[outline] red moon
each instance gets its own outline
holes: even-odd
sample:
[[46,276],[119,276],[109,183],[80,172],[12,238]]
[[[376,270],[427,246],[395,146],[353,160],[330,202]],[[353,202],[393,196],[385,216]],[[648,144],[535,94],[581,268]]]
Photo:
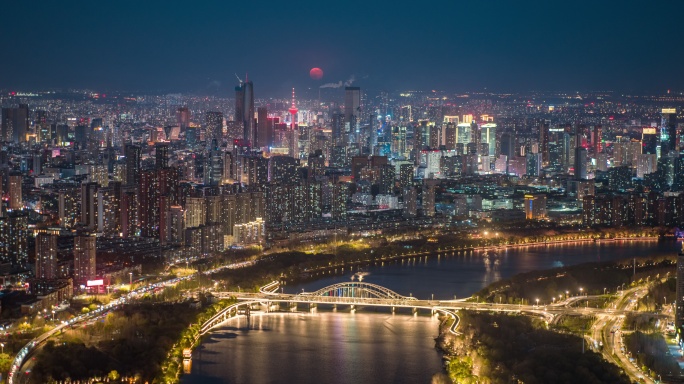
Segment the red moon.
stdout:
[[315,67],[310,70],[310,77],[315,80],[320,80],[323,76],[323,71],[319,68]]

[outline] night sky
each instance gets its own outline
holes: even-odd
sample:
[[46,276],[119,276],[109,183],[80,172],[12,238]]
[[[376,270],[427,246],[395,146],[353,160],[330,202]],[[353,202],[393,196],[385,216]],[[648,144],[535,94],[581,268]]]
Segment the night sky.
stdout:
[[[37,90],[48,88],[86,87],[98,90],[169,91],[228,94],[237,81],[234,74],[249,74],[258,96],[277,96],[293,86],[315,88],[325,83],[343,81],[354,75],[357,85],[371,89],[401,90],[406,89],[461,91],[489,90],[509,92],[538,90],[563,91],[611,90],[633,92],[663,93],[668,89],[684,91],[683,1],[488,1],[404,1],[295,1],[176,1],[172,0],[60,1],[5,0],[0,8],[0,32],[3,53],[0,60],[0,89]],[[309,79],[308,70],[315,65],[325,70],[325,77],[319,82]]]

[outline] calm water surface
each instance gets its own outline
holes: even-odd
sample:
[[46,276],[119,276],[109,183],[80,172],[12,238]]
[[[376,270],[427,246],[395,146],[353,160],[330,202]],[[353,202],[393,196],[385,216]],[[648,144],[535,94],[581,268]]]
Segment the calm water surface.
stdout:
[[[337,312],[322,311],[312,314],[280,314],[253,317],[249,325],[245,320],[237,321],[217,330],[193,355],[192,373],[183,377],[183,384],[217,383],[429,383],[432,375],[441,370],[441,357],[434,347],[434,338],[437,334],[437,321],[427,315],[413,316],[409,313],[391,315],[388,310],[362,310],[352,314],[341,309]],[[645,242],[612,242],[538,246],[490,252],[485,256],[482,252],[424,257],[362,269],[369,274],[363,280],[387,287],[402,294],[428,299],[433,293],[436,300],[468,296],[494,281],[520,273],[588,262],[616,260],[642,256],[675,254],[680,247],[673,241]],[[314,291],[334,283],[350,281],[351,270],[343,274],[327,275],[315,281],[284,287],[285,292]]]
[[182,377],[182,384],[254,383],[286,384],[293,383],[326,383],[331,384],[362,383],[429,383],[432,375],[442,371],[440,353],[433,347],[439,321],[427,315],[419,315],[364,312],[358,313],[321,311],[316,313],[297,314],[283,313],[252,317],[249,323],[243,318],[211,333],[205,342],[194,352],[192,373]]
[[[449,299],[466,297],[497,280],[508,278],[520,273],[591,262],[618,260],[651,255],[674,255],[681,249],[675,241],[614,241],[612,242],[564,244],[560,245],[545,245],[488,251],[486,256],[480,251],[461,253],[436,255],[400,261],[382,266],[365,267],[361,269],[369,274],[363,280],[384,286],[401,294],[414,296],[423,299],[430,299],[433,293],[435,299]],[[328,275],[314,281],[284,287],[285,292],[295,293],[304,290],[310,292],[335,283],[350,281],[353,272],[348,271],[344,274]]]

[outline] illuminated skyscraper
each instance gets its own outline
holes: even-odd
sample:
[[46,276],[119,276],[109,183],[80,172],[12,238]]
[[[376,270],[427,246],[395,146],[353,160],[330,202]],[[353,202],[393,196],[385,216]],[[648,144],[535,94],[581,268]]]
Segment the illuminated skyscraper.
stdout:
[[141,148],[138,146],[129,144],[125,146],[126,175],[126,185],[132,186],[133,185],[137,185],[140,175],[141,152]]
[[235,110],[235,121],[242,123],[243,133],[242,138],[252,146],[256,143],[256,130],[254,114],[254,102],[253,83],[245,78],[245,81],[235,88],[236,105]]
[[662,108],[661,139],[661,155],[666,155],[669,153],[677,150],[677,141],[678,137],[677,126],[677,113],[676,108]]
[[185,204],[185,222],[186,228],[200,227],[206,224],[206,212],[207,212],[205,199],[202,197],[187,197]]
[[36,252],[35,277],[41,279],[55,279],[57,276],[57,240],[58,236],[44,233],[39,233],[36,238]]
[[97,193],[97,224],[98,232],[111,236],[115,236],[119,235],[120,231],[121,184],[120,182],[114,182],[107,188],[100,188]]
[[549,136],[550,120],[542,120],[539,124],[539,153],[541,154],[541,158],[542,166],[547,166],[549,162]]
[[188,108],[189,107],[179,107],[177,111],[177,124],[179,125],[181,132],[183,132],[189,127],[190,119],[190,112]]
[[20,104],[18,108],[2,108],[1,112],[0,131],[0,141],[5,141],[15,143],[25,142],[29,126],[29,120],[28,122],[29,112],[28,105],[24,104]]
[[587,150],[582,147],[576,147],[575,150],[574,175],[574,180],[587,180]]
[[163,168],[168,167],[169,157],[169,147],[168,143],[155,143],[155,168],[160,169],[158,168]]
[[80,223],[85,226],[90,230],[96,230],[98,221],[98,205],[97,207],[98,199],[98,184],[94,182],[81,184],[81,218]]
[[642,154],[657,154],[658,136],[656,128],[646,127],[642,131]]
[[260,148],[267,148],[272,146],[273,140],[273,124],[269,124],[271,123],[268,118],[268,112],[266,107],[258,107],[257,110],[257,139],[255,147]]
[[96,237],[93,235],[83,233],[74,237],[74,281],[78,283],[84,283],[88,280],[93,280],[96,276]]
[[80,192],[78,188],[64,188],[58,192],[58,209],[60,224],[61,227],[69,229],[76,225],[80,218],[79,205],[80,207],[79,200]]
[[178,179],[178,169],[169,167],[155,170],[149,170],[141,172],[139,187],[138,205],[139,221],[141,236],[158,238],[160,235],[160,224],[164,221],[167,214],[167,210],[173,205],[177,205]]
[[0,218],[0,261],[3,263],[11,263],[16,266],[25,266],[28,261],[28,249],[27,245],[28,229],[28,214],[24,211],[15,211],[13,212],[8,212],[6,216]]
[[598,155],[602,150],[602,126],[600,125],[595,125],[593,128],[592,143],[594,154],[594,156]]
[[471,143],[475,144],[476,152],[473,154],[479,154],[480,152],[480,147],[481,139],[480,128],[476,121],[474,120],[473,120],[470,125],[471,137]]
[[356,139],[357,132],[361,117],[361,94],[360,87],[345,87],[345,132]]
[[214,139],[219,143],[223,142],[222,141],[223,125],[223,116],[222,112],[208,111],[205,116],[205,142],[209,145]]
[[471,123],[461,123],[457,125],[456,142],[458,144],[463,144],[464,147],[471,142],[472,133],[471,130]]
[[497,125],[493,123],[487,123],[480,126],[481,134],[481,142],[488,145],[488,156],[496,156],[496,133]]
[[9,197],[10,199],[9,204],[9,208],[13,210],[19,210],[23,208],[23,203],[22,186],[23,176],[20,174],[13,174],[9,176]]

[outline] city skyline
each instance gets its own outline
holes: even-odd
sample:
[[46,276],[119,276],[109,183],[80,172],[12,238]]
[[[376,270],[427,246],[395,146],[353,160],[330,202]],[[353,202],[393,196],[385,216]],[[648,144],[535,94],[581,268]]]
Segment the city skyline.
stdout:
[[[309,2],[242,4],[201,3],[190,6],[181,3],[51,4],[45,1],[28,9],[24,3],[9,3],[0,17],[0,34],[13,37],[5,43],[9,59],[0,63],[0,71],[6,75],[1,84],[5,89],[90,88],[114,91],[168,91],[231,94],[238,75],[248,74],[260,87],[254,91],[263,95],[279,95],[294,87],[304,89],[354,80],[367,89],[400,89],[501,92],[614,90],[620,92],[661,93],[684,90],[684,80],[679,79],[677,64],[684,54],[671,47],[683,34],[673,19],[684,5],[626,1],[617,6],[583,1],[570,6],[545,2],[469,4],[465,3],[416,5],[409,2],[386,5],[353,3],[337,6]],[[309,69],[320,66],[325,75],[319,81],[309,77]]]

